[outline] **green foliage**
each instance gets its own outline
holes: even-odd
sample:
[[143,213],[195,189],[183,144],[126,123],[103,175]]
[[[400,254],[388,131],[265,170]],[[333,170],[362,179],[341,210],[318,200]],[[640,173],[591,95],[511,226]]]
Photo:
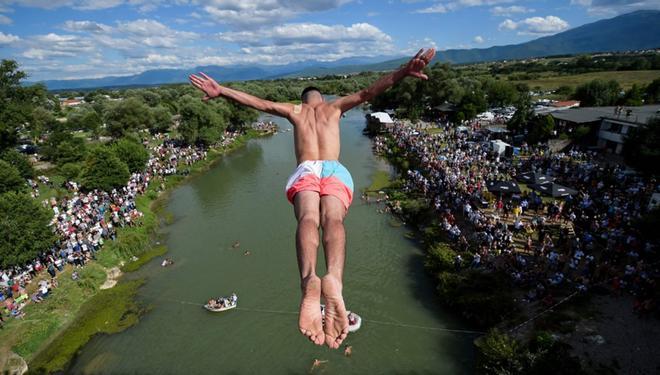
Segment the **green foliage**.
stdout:
[[86,159],[81,175],[82,185],[86,190],[99,189],[106,191],[110,191],[114,188],[118,188],[126,184],[130,176],[128,166],[115,155],[116,154],[106,147],[98,147],[90,152]]
[[541,115],[535,117],[529,124],[527,141],[533,144],[540,142],[547,141],[553,134],[555,126],[554,118],[549,115]]
[[186,96],[181,99],[179,107],[180,115],[180,121],[179,132],[185,141],[190,144],[198,143],[211,144],[218,141],[226,126],[226,122],[218,110],[218,107],[211,104],[207,105],[197,99],[190,96]]
[[658,103],[660,103],[660,78],[658,78],[654,80],[646,87],[646,100],[647,104]]
[[100,291],[84,304],[78,313],[78,317],[60,334],[53,341],[44,351],[40,352],[30,363],[30,370],[37,373],[51,373],[65,371],[70,359],[74,356],[77,351],[95,335],[101,333],[111,334],[120,332],[137,323],[143,310],[133,301],[138,289],[144,281],[137,280],[118,284],[113,288]]
[[8,192],[0,195],[0,233],[4,233],[0,238],[0,267],[4,268],[15,265],[21,265],[36,258],[37,255],[51,247],[55,241],[55,237],[49,226],[53,214],[25,193]]
[[531,99],[528,94],[521,94],[516,104],[517,110],[507,124],[507,129],[517,134],[522,133],[526,129],[529,122],[533,118],[534,112],[531,103]]
[[145,252],[140,255],[136,261],[132,261],[125,264],[122,268],[122,272],[133,272],[137,270],[149,262],[153,259],[157,257],[162,256],[167,253],[167,247],[160,245],[161,246],[156,246]]
[[641,88],[637,84],[633,84],[630,90],[625,93],[623,100],[623,105],[628,106],[641,106],[643,103],[643,96],[644,94]]
[[8,163],[17,169],[23,179],[32,179],[35,175],[35,171],[27,157],[17,151],[13,149],[9,149],[0,154],[0,158]]
[[68,181],[76,180],[79,176],[82,169],[81,165],[78,163],[67,163],[62,165],[58,169],[59,173]]
[[69,131],[62,129],[58,129],[50,134],[42,149],[42,153],[45,158],[54,162],[59,165],[62,165],[67,163],[78,162],[84,158],[86,154],[86,145],[84,139],[76,137]]
[[567,98],[572,96],[574,92],[573,88],[571,86],[565,85],[561,85],[554,93],[557,95]]
[[571,135],[571,139],[578,141],[583,139],[590,133],[591,129],[587,126],[578,126],[573,132]]
[[172,124],[172,115],[171,110],[161,104],[151,109],[152,113],[153,121],[150,131],[153,134],[160,133],[164,133],[168,132],[170,127]]
[[42,107],[36,107],[32,112],[30,120],[27,126],[30,136],[34,142],[41,138],[46,132],[52,129],[56,126],[56,121],[54,116],[52,112]]
[[105,118],[108,134],[115,138],[119,138],[125,134],[151,127],[153,123],[153,118],[152,113],[146,105],[136,97],[131,97],[123,100],[111,103],[106,109]]
[[149,151],[140,143],[138,141],[127,138],[123,138],[113,143],[111,147],[115,155],[128,166],[129,172],[139,172],[143,171],[149,158]]
[[446,243],[442,242],[434,245],[428,250],[425,261],[425,267],[434,273],[450,271],[454,270],[454,263],[457,253]]
[[607,81],[597,79],[582,85],[578,86],[574,95],[575,99],[581,101],[581,106],[605,106],[614,105],[618,102],[621,89],[620,85],[615,80]]
[[0,160],[0,194],[11,191],[18,192],[26,190],[27,187],[25,179],[22,177],[18,169],[4,160]]
[[493,329],[485,336],[477,340],[476,344],[479,351],[479,356],[477,364],[477,373],[484,374],[497,374],[499,375],[520,374],[524,373],[524,368],[521,359],[521,349],[519,344],[515,339],[496,329]]
[[660,175],[660,146],[660,117],[653,117],[647,125],[636,128],[631,128],[629,133],[624,140],[623,154],[625,159],[628,164],[637,170],[646,174],[656,176]]

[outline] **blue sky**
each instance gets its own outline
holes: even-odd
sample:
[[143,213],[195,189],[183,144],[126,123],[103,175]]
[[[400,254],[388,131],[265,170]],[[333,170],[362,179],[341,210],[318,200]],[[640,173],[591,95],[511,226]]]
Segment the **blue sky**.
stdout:
[[421,47],[435,47],[439,49],[476,48],[518,43],[638,9],[660,9],[660,0],[306,0],[0,0],[0,58],[14,58],[30,76],[30,80],[86,78],[114,75],[126,75],[159,68],[187,68],[200,65],[281,64],[310,59],[327,61],[356,56],[398,56],[411,54]]

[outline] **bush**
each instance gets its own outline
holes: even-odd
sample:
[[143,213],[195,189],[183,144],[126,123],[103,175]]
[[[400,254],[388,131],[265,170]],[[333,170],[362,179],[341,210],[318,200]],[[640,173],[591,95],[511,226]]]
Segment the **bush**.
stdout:
[[479,352],[477,362],[477,373],[488,374],[499,374],[503,375],[524,373],[524,369],[520,353],[521,351],[520,346],[515,339],[496,329],[493,329],[485,336],[476,341],[476,345]]
[[66,163],[58,168],[60,174],[68,181],[75,180],[79,177],[81,170],[82,169],[80,164],[76,163]]
[[128,166],[129,172],[139,172],[143,171],[149,158],[149,153],[144,146],[137,141],[126,138],[122,138],[112,145],[112,149],[115,155]]
[[15,150],[10,149],[3,152],[0,156],[0,158],[13,166],[18,170],[21,176],[25,179],[32,179],[35,175],[35,171],[27,157]]
[[440,243],[431,247],[428,251],[425,262],[425,266],[432,272],[437,272],[450,271],[454,269],[454,261],[457,254],[451,248],[448,244],[444,243]]
[[16,265],[21,265],[32,260],[42,252],[50,248],[55,241],[55,237],[49,226],[52,216],[52,212],[46,209],[28,195],[23,193],[8,192],[0,195],[0,233],[4,233],[0,238],[0,267],[4,268]]
[[106,191],[110,191],[114,188],[118,188],[126,184],[130,176],[128,166],[115,155],[112,151],[105,147],[99,147],[91,152],[87,158],[81,175],[82,185],[86,190],[99,189]]
[[14,166],[3,160],[0,160],[0,193],[3,193],[11,191],[17,192],[25,190],[27,186],[25,180],[21,176],[18,170]]

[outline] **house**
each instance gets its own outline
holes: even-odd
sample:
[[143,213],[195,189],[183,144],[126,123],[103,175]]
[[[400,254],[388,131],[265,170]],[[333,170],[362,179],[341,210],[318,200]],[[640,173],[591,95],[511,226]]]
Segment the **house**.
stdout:
[[589,128],[592,135],[591,143],[600,148],[605,149],[617,154],[622,152],[624,139],[631,129],[644,125],[653,117],[660,116],[660,105],[648,105],[636,107],[619,107],[615,106],[599,107],[582,107],[552,112],[550,115],[554,118],[557,128],[565,130],[569,132],[580,126],[585,126]]

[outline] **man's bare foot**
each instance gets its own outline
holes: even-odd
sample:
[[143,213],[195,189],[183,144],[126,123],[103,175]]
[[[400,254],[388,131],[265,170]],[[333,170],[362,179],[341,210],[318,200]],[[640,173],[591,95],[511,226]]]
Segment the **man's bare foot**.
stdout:
[[299,318],[299,328],[302,334],[309,338],[313,342],[317,345],[322,345],[325,341],[325,336],[323,330],[323,325],[320,307],[321,287],[321,280],[316,276],[310,276],[302,281],[302,297]]
[[347,337],[349,325],[347,314],[342,294],[342,286],[340,281],[335,276],[327,275],[322,278],[322,292],[325,303],[325,320],[324,325],[325,341],[328,346],[333,349],[338,349],[343,341]]

